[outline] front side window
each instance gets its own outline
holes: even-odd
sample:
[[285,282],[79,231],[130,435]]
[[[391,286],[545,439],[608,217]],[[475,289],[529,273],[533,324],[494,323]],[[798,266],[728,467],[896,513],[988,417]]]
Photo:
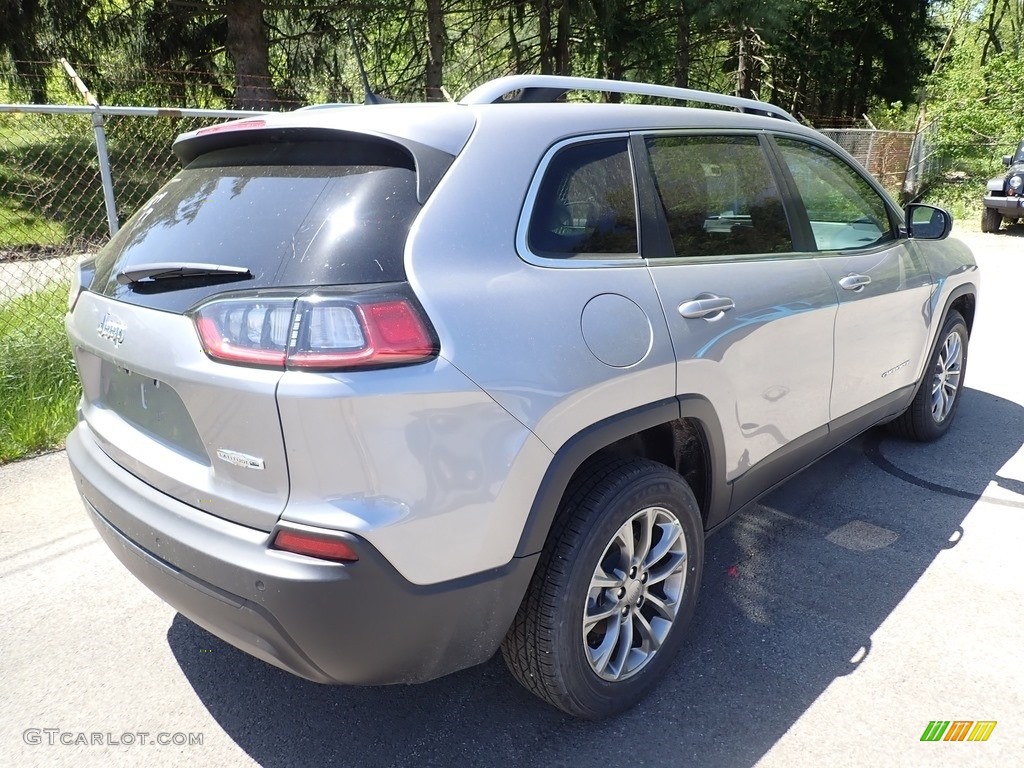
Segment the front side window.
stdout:
[[776,142],[804,203],[818,251],[848,250],[876,246],[895,239],[885,202],[881,196],[859,172],[824,148],[792,139],[776,138]]
[[789,227],[781,199],[758,139],[750,136],[653,136],[646,140],[654,179],[677,257],[698,257],[782,253],[794,250]]
[[538,190],[530,221],[527,241],[530,251],[538,255],[551,258],[638,256],[637,219],[633,177],[626,138],[617,138],[569,145],[558,151],[549,164]]

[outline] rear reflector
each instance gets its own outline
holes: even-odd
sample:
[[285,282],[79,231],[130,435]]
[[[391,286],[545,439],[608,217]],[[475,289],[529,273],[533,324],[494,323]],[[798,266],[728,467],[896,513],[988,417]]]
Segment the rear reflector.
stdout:
[[327,560],[342,562],[354,562],[359,560],[358,555],[347,542],[339,539],[321,535],[287,530],[278,530],[271,547],[275,549]]

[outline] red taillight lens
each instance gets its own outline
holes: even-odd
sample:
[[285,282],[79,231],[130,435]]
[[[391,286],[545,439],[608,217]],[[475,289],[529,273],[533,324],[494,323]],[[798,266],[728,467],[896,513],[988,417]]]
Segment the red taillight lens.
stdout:
[[330,304],[313,304],[307,309],[305,349],[295,351],[288,359],[289,366],[304,368],[336,369],[341,367],[396,364],[427,359],[435,355],[433,339],[420,318],[418,310],[406,298],[382,302],[337,306]]
[[295,299],[238,296],[213,301],[198,308],[192,315],[206,354],[218,361],[261,367],[331,370],[340,370],[421,362],[437,356],[437,346],[429,323],[411,296],[387,294],[378,289],[370,289],[364,292],[320,293]]
[[317,558],[341,562],[357,562],[359,558],[352,546],[345,541],[327,536],[303,532],[284,530],[279,530],[276,535],[271,546],[275,549],[309,556]]
[[258,298],[244,299],[239,298],[212,302],[199,308],[192,316],[206,354],[215,360],[253,366],[284,368],[288,342],[288,332],[293,315],[294,299],[263,300]]

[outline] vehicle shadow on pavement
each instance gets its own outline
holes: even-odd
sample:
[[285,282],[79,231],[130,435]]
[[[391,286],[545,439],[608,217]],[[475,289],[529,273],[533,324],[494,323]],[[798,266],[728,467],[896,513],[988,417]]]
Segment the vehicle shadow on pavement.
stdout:
[[[1024,427],[1024,407],[980,391],[964,389],[958,420],[944,439],[929,445],[910,444],[877,429],[823,459],[708,541],[702,592],[693,628],[672,671],[648,700],[618,718],[598,723],[576,722],[538,701],[514,683],[498,657],[481,666],[424,685],[381,688],[330,687],[305,682],[231,648],[178,615],[168,631],[168,643],[190,684],[226,734],[261,765],[494,765],[539,766],[615,764],[748,766],[760,759],[836,678],[852,673],[871,652],[871,637],[937,556],[963,539],[962,521],[1008,459],[1019,450]],[[1024,501],[1007,500],[1005,493],[992,502],[1024,507]],[[886,718],[886,712],[865,713],[865,717]]]

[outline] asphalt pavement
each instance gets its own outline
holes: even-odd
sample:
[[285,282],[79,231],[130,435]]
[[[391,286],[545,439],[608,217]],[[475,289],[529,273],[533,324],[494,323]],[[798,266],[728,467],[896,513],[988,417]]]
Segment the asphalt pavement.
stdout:
[[[1024,226],[1004,235],[959,234],[974,250],[984,274],[961,408],[951,431],[938,443],[916,446],[874,430],[814,465],[710,540],[696,622],[672,671],[649,699],[623,716],[596,724],[573,721],[519,689],[498,659],[426,685],[377,689],[322,686],[305,682],[234,650],[181,617],[130,577],[100,541],[82,510],[62,452],[0,467],[0,765],[149,766],[205,765],[483,766],[1018,766],[1024,762],[1024,319]],[[920,741],[930,721],[995,721],[987,742]]]

